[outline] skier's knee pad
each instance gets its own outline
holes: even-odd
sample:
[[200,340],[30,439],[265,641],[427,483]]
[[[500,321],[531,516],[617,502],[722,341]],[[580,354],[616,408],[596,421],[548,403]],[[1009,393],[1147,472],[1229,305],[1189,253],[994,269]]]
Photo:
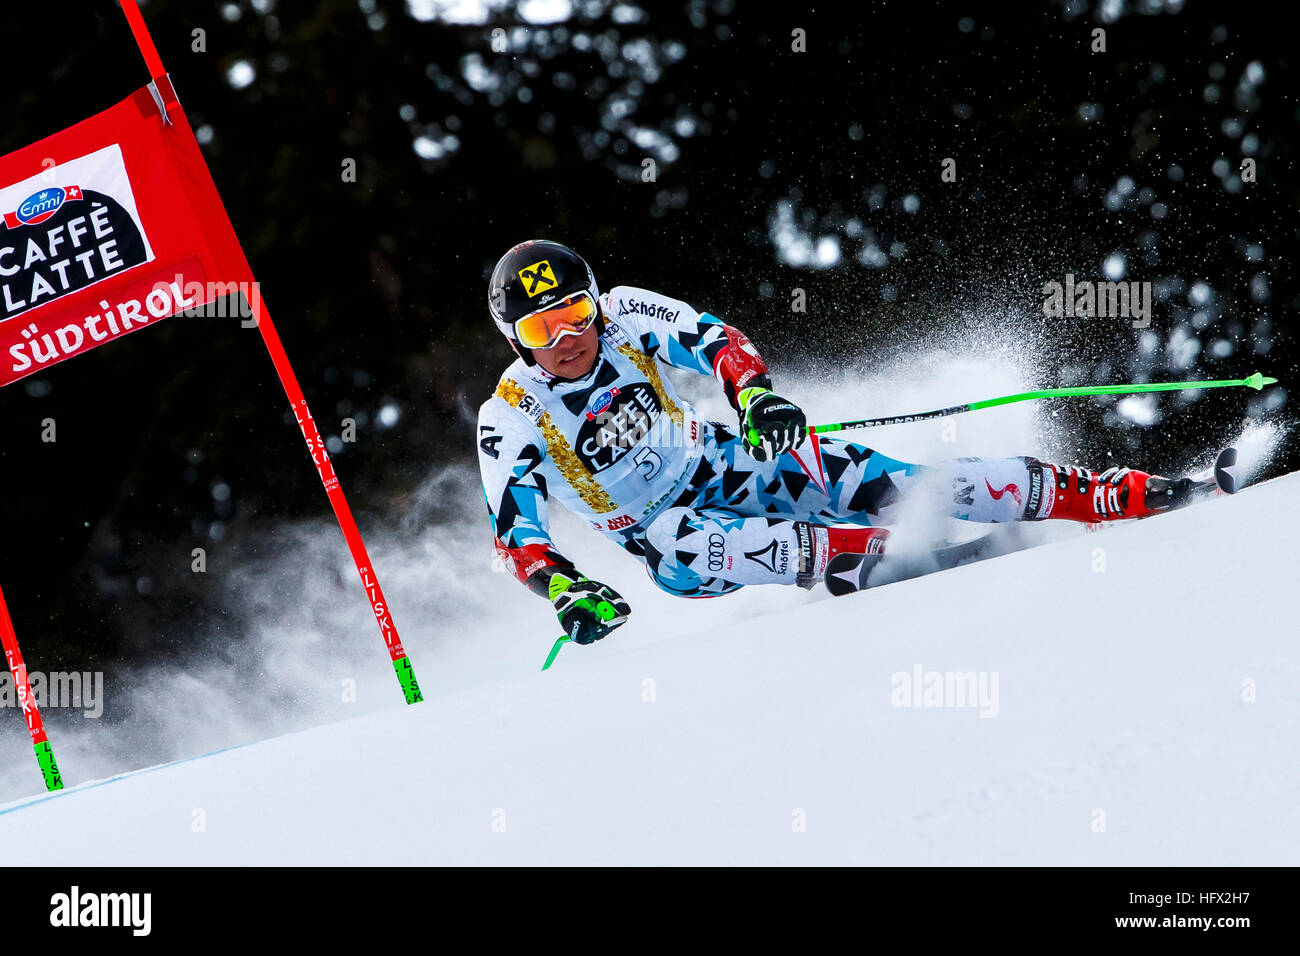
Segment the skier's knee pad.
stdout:
[[669,578],[674,574],[699,576],[708,590],[731,589],[733,585],[758,584],[796,584],[800,568],[800,546],[794,521],[784,516],[762,515],[740,515],[725,509],[698,510],[675,506],[667,510],[648,527],[646,533],[647,560],[653,572]]
[[[687,551],[693,556],[689,564],[680,560],[682,552],[681,539],[703,530],[708,519],[692,509],[684,507],[674,507],[666,510],[647,527],[645,535],[646,566],[651,578],[660,589],[672,594],[685,597],[710,597],[735,591],[743,585],[721,579],[713,574],[717,569],[709,568],[709,555],[699,556],[699,572],[693,566],[697,561],[692,548]],[[708,539],[701,534],[701,540],[707,547]]]
[[688,529],[692,521],[698,519],[698,514],[688,507],[670,507],[663,512],[646,528],[645,537],[647,542],[662,555],[672,554],[676,549],[676,544],[685,520]]
[[656,570],[647,563],[647,572],[658,588],[666,592],[680,597],[695,598],[706,598],[734,592],[743,586],[716,578],[704,578],[688,569],[672,564],[660,564]]

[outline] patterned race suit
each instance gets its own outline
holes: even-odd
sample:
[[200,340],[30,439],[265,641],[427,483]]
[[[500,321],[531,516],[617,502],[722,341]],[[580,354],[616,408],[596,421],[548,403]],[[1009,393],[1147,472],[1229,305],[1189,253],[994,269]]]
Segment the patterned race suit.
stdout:
[[795,583],[800,570],[795,520],[824,524],[887,525],[904,496],[931,495],[937,512],[984,523],[1043,517],[1051,510],[1052,487],[1021,458],[963,458],[925,466],[898,461],[855,443],[816,435],[772,461],[756,462],[730,427],[701,419],[661,374],[660,363],[716,377],[735,408],[742,388],[771,385],[764,362],[744,335],[714,315],[697,312],[685,303],[644,289],[618,286],[600,297],[603,326],[599,356],[588,376],[565,381],[516,359],[479,412],[479,457],[485,497],[499,552],[518,579],[543,596],[552,569],[573,568],[552,543],[548,529],[548,500],[554,497],[644,562],[653,580],[666,591],[688,597],[708,597],[732,591],[746,584]]

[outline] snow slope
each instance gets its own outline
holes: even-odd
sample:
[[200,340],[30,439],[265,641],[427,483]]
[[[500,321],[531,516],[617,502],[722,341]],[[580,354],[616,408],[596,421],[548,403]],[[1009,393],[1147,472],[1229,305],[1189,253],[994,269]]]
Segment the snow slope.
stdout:
[[[690,606],[626,641],[621,634],[591,648],[565,647],[551,672],[518,673],[439,693],[413,708],[400,705],[395,682],[389,710],[0,807],[0,840],[7,864],[345,864],[746,863],[935,864],[1300,864],[1300,703],[1294,587],[1300,474],[1292,474],[1182,512],[1112,528],[837,600],[824,597],[699,631]],[[984,674],[984,706],[902,707],[898,676],[918,670]],[[541,639],[529,650],[539,668],[548,647]],[[440,662],[426,654],[422,679]]]

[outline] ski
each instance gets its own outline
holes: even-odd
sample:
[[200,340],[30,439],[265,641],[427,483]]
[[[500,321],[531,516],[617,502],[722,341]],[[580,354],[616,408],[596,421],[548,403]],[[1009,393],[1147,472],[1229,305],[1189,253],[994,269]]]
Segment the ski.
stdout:
[[1098,521],[1084,525],[1087,532],[1097,532],[1110,525],[1121,524],[1136,520],[1145,520],[1163,513],[1167,510],[1175,510],[1216,497],[1234,494],[1240,485],[1238,465],[1238,454],[1235,447],[1229,446],[1220,451],[1213,465],[1185,477],[1173,480],[1159,479],[1162,483],[1158,488],[1147,488],[1148,501],[1152,494],[1167,494],[1171,500],[1170,506],[1154,515],[1108,522]]
[[1209,497],[1216,497],[1221,494],[1234,494],[1237,488],[1237,452],[1235,447],[1226,447],[1219,452],[1214,465],[1184,478],[1167,483],[1174,498],[1174,507],[1199,501]]
[[886,579],[891,583],[955,567],[964,562],[977,559],[989,549],[994,532],[990,531],[978,537],[964,542],[945,542],[933,545],[929,550],[916,553],[903,552],[865,555],[848,553],[836,555],[828,562],[824,578],[828,591],[835,597],[864,590]]
[[1221,451],[1212,469],[1214,481],[1218,490],[1225,494],[1234,494],[1238,489],[1238,457],[1237,450],[1233,447],[1227,447]]

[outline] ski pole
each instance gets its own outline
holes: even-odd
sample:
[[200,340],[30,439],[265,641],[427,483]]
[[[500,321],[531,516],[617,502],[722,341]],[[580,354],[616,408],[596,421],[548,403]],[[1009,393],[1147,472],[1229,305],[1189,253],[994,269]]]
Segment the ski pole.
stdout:
[[[578,606],[583,606],[592,611],[603,621],[608,622],[617,616],[617,610],[609,601],[603,600],[593,604],[591,600],[585,598],[578,602]],[[542,669],[544,671],[550,668],[564,643],[573,639],[571,635],[564,635],[556,639]],[[576,634],[577,626],[576,621],[574,628]],[[619,627],[620,622],[612,627]]]
[[1094,386],[1043,389],[953,406],[926,412],[873,418],[811,426],[807,429],[810,434],[821,434],[854,428],[869,427],[927,420],[1023,401],[1052,397],[1118,394],[1244,386],[1260,390],[1266,385],[1273,384],[1279,380],[1257,372],[1245,379]]
[[555,641],[542,668],[543,672],[550,668],[557,656],[563,644],[572,639],[567,635],[563,635]]

